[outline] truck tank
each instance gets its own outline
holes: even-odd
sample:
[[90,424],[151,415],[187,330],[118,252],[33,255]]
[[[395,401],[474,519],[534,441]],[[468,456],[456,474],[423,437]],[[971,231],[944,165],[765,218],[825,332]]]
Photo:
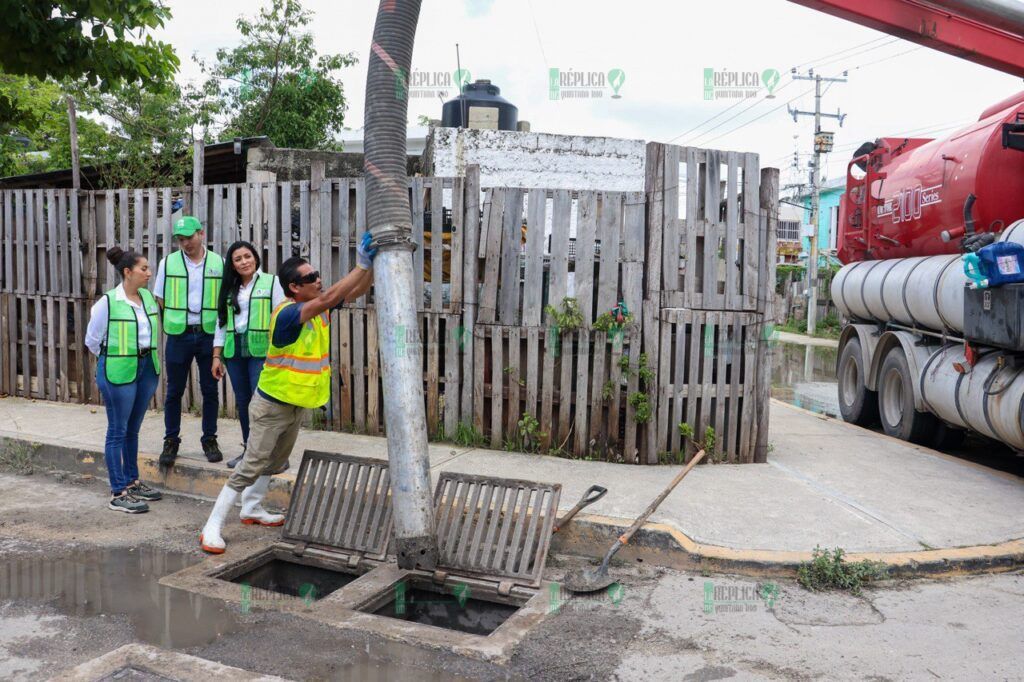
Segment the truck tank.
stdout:
[[[964,309],[964,288],[967,283],[960,254],[862,261],[845,265],[834,277],[831,286],[831,296],[841,315],[847,319],[880,322],[889,322],[913,327],[958,333],[963,331]],[[1024,245],[1024,220],[1018,220],[999,235],[998,241],[1006,241]]]
[[840,203],[837,256],[843,263],[959,253],[959,241],[971,222],[976,232],[998,232],[1024,214],[1024,91],[986,109],[977,122],[940,139],[887,137],[862,146],[847,168],[847,190]]

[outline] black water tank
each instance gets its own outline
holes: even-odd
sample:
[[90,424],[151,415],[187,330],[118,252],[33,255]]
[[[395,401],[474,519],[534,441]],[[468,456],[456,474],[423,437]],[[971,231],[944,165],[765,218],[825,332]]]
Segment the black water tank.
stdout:
[[517,129],[518,117],[518,108],[500,96],[500,89],[488,80],[478,80],[473,83],[465,85],[461,95],[444,103],[442,111],[442,126],[447,127],[463,127],[484,128],[513,131]]

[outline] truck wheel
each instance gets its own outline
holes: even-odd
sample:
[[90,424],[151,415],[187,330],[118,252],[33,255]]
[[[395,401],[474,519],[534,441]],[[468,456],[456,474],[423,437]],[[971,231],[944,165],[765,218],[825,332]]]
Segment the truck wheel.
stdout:
[[844,421],[861,426],[871,426],[878,422],[878,393],[866,388],[866,373],[863,361],[862,349],[859,339],[854,336],[844,346],[838,360],[838,392],[840,412]]
[[889,351],[883,363],[878,383],[879,411],[883,430],[888,435],[919,444],[926,444],[933,438],[939,422],[931,413],[919,412],[914,408],[914,378],[911,374],[903,348],[896,347]]

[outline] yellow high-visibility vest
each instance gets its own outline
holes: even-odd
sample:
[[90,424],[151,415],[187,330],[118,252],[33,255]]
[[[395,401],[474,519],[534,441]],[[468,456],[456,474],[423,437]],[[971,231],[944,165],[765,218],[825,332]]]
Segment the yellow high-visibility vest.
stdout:
[[325,312],[303,324],[299,337],[294,343],[280,348],[273,343],[274,330],[280,312],[296,302],[289,300],[280,304],[273,312],[270,327],[270,341],[265,362],[259,379],[258,388],[266,394],[282,402],[310,409],[324,406],[330,400],[330,346],[329,313]]

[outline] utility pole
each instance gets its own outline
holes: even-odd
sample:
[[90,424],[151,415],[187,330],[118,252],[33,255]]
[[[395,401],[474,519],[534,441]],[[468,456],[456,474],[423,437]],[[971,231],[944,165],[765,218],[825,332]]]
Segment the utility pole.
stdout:
[[67,95],[66,100],[69,122],[69,134],[71,149],[72,171],[72,180],[73,188],[76,193],[81,189],[80,174],[80,162],[77,131],[77,120],[75,102],[73,96]]
[[795,123],[801,115],[814,116],[814,156],[812,168],[812,193],[811,222],[812,230],[809,240],[810,247],[807,271],[808,275],[808,292],[807,333],[813,336],[816,330],[817,305],[818,233],[820,201],[821,169],[820,155],[832,151],[833,133],[821,131],[821,121],[822,117],[837,119],[841,128],[846,115],[840,113],[838,109],[835,114],[821,112],[822,82],[846,82],[846,70],[841,78],[831,77],[824,77],[809,70],[807,75],[799,75],[794,68],[791,75],[794,80],[813,80],[815,84],[815,108],[813,112],[787,108]]

